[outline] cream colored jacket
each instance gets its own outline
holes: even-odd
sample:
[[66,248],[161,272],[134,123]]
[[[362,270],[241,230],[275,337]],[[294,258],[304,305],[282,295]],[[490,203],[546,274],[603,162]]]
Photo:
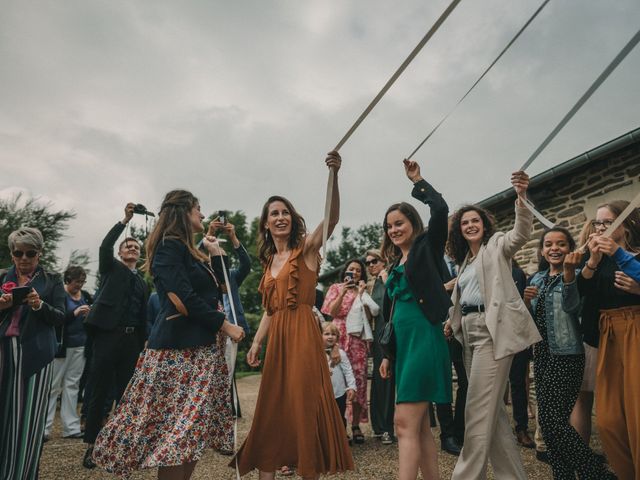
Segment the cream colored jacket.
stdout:
[[[485,305],[485,321],[494,344],[494,359],[497,360],[517,353],[542,340],[537,328],[517,289],[512,277],[511,258],[529,240],[532,227],[533,215],[529,210],[516,204],[515,211],[515,224],[513,229],[507,232],[497,232],[480,249],[476,261],[476,273]],[[463,344],[461,305],[459,301],[459,292],[456,284],[452,297],[453,306],[450,310],[450,320],[455,338]],[[468,255],[461,267],[460,272],[465,268],[468,259]]]

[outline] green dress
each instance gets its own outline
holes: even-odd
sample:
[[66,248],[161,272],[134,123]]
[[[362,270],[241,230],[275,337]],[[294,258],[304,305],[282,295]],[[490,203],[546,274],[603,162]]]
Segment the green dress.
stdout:
[[386,284],[389,296],[395,303],[392,318],[397,347],[395,363],[395,378],[397,390],[396,403],[419,402],[452,403],[452,386],[451,365],[448,348],[441,323],[434,325],[426,319],[410,290],[404,271],[404,265],[398,265],[390,274]]

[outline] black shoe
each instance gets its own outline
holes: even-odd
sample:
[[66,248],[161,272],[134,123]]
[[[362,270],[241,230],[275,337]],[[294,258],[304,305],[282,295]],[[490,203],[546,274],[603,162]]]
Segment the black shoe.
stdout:
[[441,440],[441,449],[446,452],[450,454],[456,456],[460,456],[461,448],[456,441],[454,437],[446,437]]
[[94,469],[97,465],[96,464],[93,460],[92,458],[93,450],[93,445],[86,450],[83,460],[82,464],[84,468],[90,469]]
[[547,451],[541,451],[537,450],[536,453],[536,459],[541,462],[545,463],[549,464],[548,453]]
[[81,431],[67,436],[63,436],[62,438],[65,439],[82,439],[84,436],[84,432]]

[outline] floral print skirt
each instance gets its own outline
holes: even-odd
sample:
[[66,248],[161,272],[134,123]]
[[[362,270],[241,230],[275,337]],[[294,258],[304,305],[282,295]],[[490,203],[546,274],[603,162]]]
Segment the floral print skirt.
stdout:
[[126,479],[137,469],[179,465],[199,460],[207,448],[225,451],[233,451],[233,419],[230,381],[224,355],[224,337],[219,334],[216,347],[206,346],[180,350],[158,350],[146,349],[140,356],[135,372],[115,413],[100,432],[95,444],[93,456],[96,463],[108,471]]

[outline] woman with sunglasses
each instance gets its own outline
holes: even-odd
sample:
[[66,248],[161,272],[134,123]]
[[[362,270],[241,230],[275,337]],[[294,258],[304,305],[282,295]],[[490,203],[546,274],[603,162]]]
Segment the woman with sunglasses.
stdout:
[[44,245],[43,237],[39,229],[26,227],[12,232],[7,238],[14,265],[0,273],[0,283],[2,290],[0,301],[0,415],[0,479],[24,480],[37,478],[46,418],[46,411],[50,388],[52,367],[57,345],[54,327],[64,324],[65,294],[61,276],[45,271],[39,264]]
[[[596,419],[604,451],[618,478],[625,479],[640,478],[640,378],[637,373],[640,366],[640,285],[627,275],[620,271],[614,259],[603,253],[609,251],[599,239],[629,204],[625,201],[612,201],[598,207],[595,219],[592,223],[595,230],[588,243],[589,257],[577,279],[580,292],[588,299],[593,315],[583,311],[583,319],[599,318],[599,337],[598,364],[595,393],[596,401]],[[640,209],[635,209],[610,236],[617,246],[632,254],[636,259],[640,258]]]
[[[370,408],[371,426],[375,435],[379,435],[383,445],[392,445],[394,432],[393,420],[395,409],[395,383],[394,378],[384,379],[380,376],[379,368],[384,358],[384,354],[379,342],[379,336],[384,326],[385,320],[383,315],[380,311],[378,315],[373,316],[372,321],[374,331],[372,347],[373,361],[373,367],[371,387]],[[369,293],[376,304],[382,305],[386,291],[385,284],[388,276],[385,263],[379,250],[366,251],[365,258],[365,263],[369,276],[369,281],[367,287]]]

